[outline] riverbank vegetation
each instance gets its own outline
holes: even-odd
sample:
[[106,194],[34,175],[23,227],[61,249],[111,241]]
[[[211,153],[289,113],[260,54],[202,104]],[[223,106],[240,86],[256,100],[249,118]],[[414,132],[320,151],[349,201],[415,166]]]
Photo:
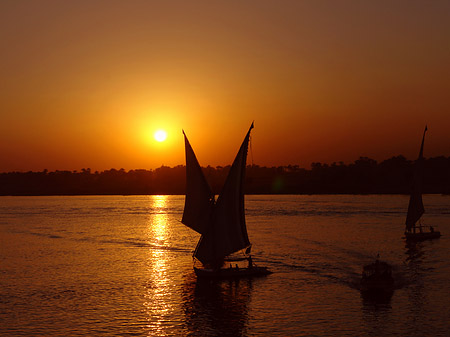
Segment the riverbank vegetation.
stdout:
[[[410,193],[414,161],[407,160],[404,156],[399,155],[380,162],[366,157],[362,157],[350,164],[338,163],[327,164],[313,163],[309,169],[302,168],[296,165],[274,167],[248,166],[246,176],[245,188],[247,194],[405,194]],[[16,172],[0,173],[0,195],[134,195],[157,194],[185,194],[185,167],[181,165],[174,167],[163,166],[153,170],[140,169],[127,171],[114,169],[93,172],[88,168],[77,171],[66,171]],[[440,157],[425,159],[424,193],[450,194],[450,157]],[[214,192],[218,194],[231,166],[219,167],[208,166],[203,168],[204,173]]]

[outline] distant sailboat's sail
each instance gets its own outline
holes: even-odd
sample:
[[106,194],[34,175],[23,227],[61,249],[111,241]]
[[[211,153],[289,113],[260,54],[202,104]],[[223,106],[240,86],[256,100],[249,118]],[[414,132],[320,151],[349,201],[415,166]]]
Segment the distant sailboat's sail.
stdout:
[[211,229],[202,237],[196,250],[195,257],[203,263],[208,264],[214,263],[221,260],[226,256],[245,248],[250,245],[245,222],[244,195],[244,183],[248,146],[250,137],[250,133],[253,127],[253,122],[231,167],[225,183],[216,203],[214,210]]
[[427,126],[425,128],[418,158],[415,163],[414,172],[412,191],[410,197],[406,221],[406,230],[410,230],[420,218],[424,212],[424,208],[422,198],[423,172],[424,168],[423,169],[424,164],[423,151],[425,134],[427,130]]
[[183,212],[182,223],[201,234],[205,234],[207,232],[210,225],[212,208],[214,201],[214,196],[209,185],[206,180],[201,168],[190,144],[183,130],[185,141],[186,165],[186,192],[184,214]]

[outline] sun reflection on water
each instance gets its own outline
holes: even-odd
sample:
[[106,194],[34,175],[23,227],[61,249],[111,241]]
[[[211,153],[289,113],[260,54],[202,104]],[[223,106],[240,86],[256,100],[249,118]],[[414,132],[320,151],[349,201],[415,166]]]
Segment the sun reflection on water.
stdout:
[[149,225],[149,239],[157,241],[159,243],[164,244],[167,239],[168,235],[168,225],[167,202],[167,196],[152,196],[152,202],[151,209],[153,210]]
[[148,223],[148,240],[151,247],[148,252],[148,280],[144,306],[147,314],[149,335],[163,335],[176,309],[176,287],[174,282],[176,281],[170,273],[169,265],[173,259],[171,255],[169,237],[170,239],[170,228],[167,208],[168,196],[152,196],[150,200],[150,207],[151,211]]

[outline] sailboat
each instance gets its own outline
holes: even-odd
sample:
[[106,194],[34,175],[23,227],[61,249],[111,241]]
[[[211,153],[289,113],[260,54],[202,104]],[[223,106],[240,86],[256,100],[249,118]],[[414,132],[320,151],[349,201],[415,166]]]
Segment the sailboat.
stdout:
[[[217,200],[204,175],[199,163],[184,131],[186,162],[186,193],[184,210],[181,222],[201,235],[193,255],[195,264],[196,260],[202,263],[202,267],[193,267],[197,277],[208,278],[225,278],[248,277],[271,274],[267,267],[259,267],[254,264],[251,254],[251,244],[248,237],[245,218],[244,197],[244,182],[250,133],[253,127],[252,123],[232,165],[222,189]],[[239,266],[242,261],[247,261],[247,265]],[[235,256],[240,250],[244,254],[240,256]]]
[[441,235],[439,231],[434,230],[433,226],[423,226],[420,221],[420,219],[425,212],[422,197],[422,190],[424,170],[424,163],[423,152],[425,135],[428,127],[425,127],[419,154],[418,158],[415,163],[412,189],[409,202],[405,226],[405,234],[406,240],[415,241],[421,241],[429,239],[439,238]]

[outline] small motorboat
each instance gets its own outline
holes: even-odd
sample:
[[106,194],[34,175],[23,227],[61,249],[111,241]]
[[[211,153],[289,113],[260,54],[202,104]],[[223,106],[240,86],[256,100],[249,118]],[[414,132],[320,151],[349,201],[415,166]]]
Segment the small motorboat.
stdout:
[[392,292],[394,289],[394,279],[392,275],[392,268],[387,262],[381,261],[377,257],[376,261],[363,267],[361,282],[361,291],[366,292],[372,292],[383,293]]

